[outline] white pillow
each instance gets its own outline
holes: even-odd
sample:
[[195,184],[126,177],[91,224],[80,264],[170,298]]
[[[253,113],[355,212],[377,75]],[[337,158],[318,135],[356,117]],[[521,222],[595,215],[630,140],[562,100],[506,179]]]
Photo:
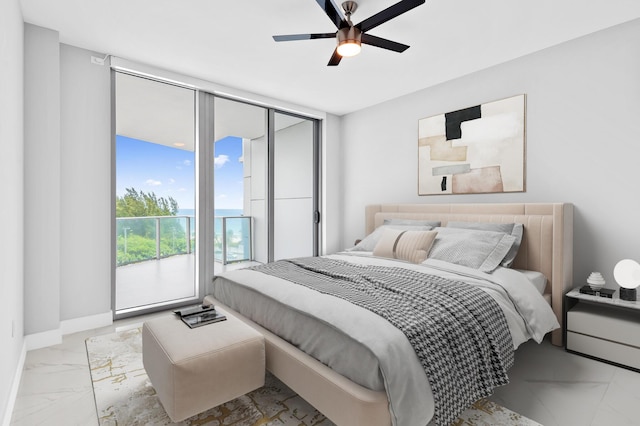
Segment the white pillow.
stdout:
[[541,295],[543,295],[546,288],[547,283],[547,279],[545,275],[540,272],[535,271],[527,270],[516,269],[516,271],[523,273],[527,278],[534,286]]
[[437,234],[437,232],[433,231],[399,230],[389,229],[385,229],[380,239],[373,250],[373,255],[376,256],[404,260],[418,264],[426,260]]

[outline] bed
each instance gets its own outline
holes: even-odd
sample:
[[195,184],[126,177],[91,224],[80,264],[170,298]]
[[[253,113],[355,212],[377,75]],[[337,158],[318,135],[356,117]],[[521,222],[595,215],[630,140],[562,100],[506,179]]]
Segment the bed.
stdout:
[[[241,295],[227,294],[237,287],[230,285],[234,280],[252,280],[266,288],[278,288],[279,278],[253,271],[226,273],[220,280],[216,297],[207,295],[207,300],[238,317],[265,335],[267,360],[267,369],[338,425],[373,425],[412,424],[415,418],[423,418],[424,412],[407,414],[401,403],[410,404],[409,410],[433,410],[429,403],[421,404],[411,403],[412,399],[419,397],[409,392],[399,396],[390,396],[395,383],[401,380],[412,380],[411,368],[404,352],[386,355],[376,361],[381,363],[380,381],[386,386],[380,389],[380,383],[368,384],[377,380],[372,376],[352,380],[330,361],[326,365],[298,348],[303,347],[315,356],[314,349],[322,341],[333,342],[333,347],[341,347],[341,335],[309,339],[302,344],[297,341],[293,345],[250,319],[261,318],[260,308],[243,305],[247,298],[247,287]],[[459,222],[492,223],[496,224],[521,223],[524,230],[519,250],[510,268],[538,272],[546,276],[546,284],[541,292],[550,306],[558,325],[562,326],[562,308],[563,296],[572,287],[572,205],[564,203],[550,203],[516,204],[388,204],[367,206],[365,210],[365,224],[364,235],[370,235],[388,220],[439,221],[444,228],[448,223]],[[284,289],[282,294],[272,296],[273,299],[295,299],[293,312],[281,312],[277,316],[282,322],[268,327],[286,336],[279,327],[285,323],[303,324],[306,314],[299,312],[299,294]],[[386,370],[395,362],[400,366],[400,379],[388,379]],[[562,345],[562,327],[551,333],[552,344]],[[363,365],[367,365],[367,349],[375,353],[378,349],[368,347],[358,353]],[[351,253],[344,253],[332,257],[332,261],[343,262]],[[367,316],[367,321],[377,325],[368,328],[378,330],[377,320]],[[375,262],[364,257],[357,257],[359,263]],[[329,323],[333,320],[331,315],[323,320]],[[334,302],[339,307],[347,301]],[[420,380],[416,379],[415,387],[421,386]],[[265,296],[258,296],[258,306],[262,306],[260,298]],[[248,293],[258,293],[253,287]],[[329,336],[333,324],[328,324]],[[315,301],[308,308],[313,311]],[[354,357],[341,356],[346,360]]]

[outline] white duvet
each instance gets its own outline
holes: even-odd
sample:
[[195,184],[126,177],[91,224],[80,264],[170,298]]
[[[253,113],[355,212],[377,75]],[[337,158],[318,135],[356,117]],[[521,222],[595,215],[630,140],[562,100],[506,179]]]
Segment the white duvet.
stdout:
[[[384,386],[390,403],[390,410],[393,423],[400,426],[426,425],[433,416],[433,398],[427,377],[411,345],[402,332],[378,315],[338,298],[274,277],[249,270],[237,270],[222,274],[214,285],[214,297],[269,329],[361,385],[376,390]],[[350,252],[325,257],[363,265],[398,266],[476,285],[492,296],[503,310],[512,336],[514,348],[531,338],[540,343],[546,333],[560,327],[549,305],[523,274],[514,270],[500,267],[490,274],[457,265],[430,259],[419,265]],[[259,302],[250,302],[247,293],[260,293]],[[263,303],[269,299],[274,303]],[[355,344],[348,343],[351,338]]]

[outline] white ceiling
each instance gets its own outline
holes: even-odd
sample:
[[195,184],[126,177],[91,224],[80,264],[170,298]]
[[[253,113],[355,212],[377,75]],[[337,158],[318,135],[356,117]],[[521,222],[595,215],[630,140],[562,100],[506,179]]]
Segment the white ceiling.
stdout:
[[[188,151],[194,151],[195,141],[195,92],[189,89],[117,72],[115,85],[116,89],[116,134]],[[214,140],[218,141],[228,136],[256,139],[264,136],[267,124],[266,108],[216,97],[215,106]],[[275,132],[299,123],[304,119],[276,112],[274,126]]]
[[116,76],[116,134],[150,142],[161,144],[175,148],[193,151],[195,143],[195,91],[146,79],[119,73]]
[[[60,31],[60,42],[148,64],[228,86],[339,115],[351,112],[473,72],[621,23],[640,17],[640,0],[432,0],[370,31],[374,35],[410,45],[409,49],[401,54],[365,45],[361,54],[353,58],[344,58],[338,67],[326,67],[335,46],[333,38],[277,43],[270,37],[275,34],[283,34],[336,31],[334,26],[315,0],[20,0],[25,22]],[[356,24],[399,0],[360,0],[358,9],[352,18]]]

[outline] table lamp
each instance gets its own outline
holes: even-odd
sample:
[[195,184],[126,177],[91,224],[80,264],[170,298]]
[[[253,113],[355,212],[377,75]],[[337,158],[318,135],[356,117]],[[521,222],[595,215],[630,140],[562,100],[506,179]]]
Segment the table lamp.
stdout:
[[637,292],[636,288],[640,285],[640,264],[634,260],[628,259],[624,259],[617,263],[614,269],[614,277],[616,281],[620,286],[620,299],[628,301],[637,301]]

